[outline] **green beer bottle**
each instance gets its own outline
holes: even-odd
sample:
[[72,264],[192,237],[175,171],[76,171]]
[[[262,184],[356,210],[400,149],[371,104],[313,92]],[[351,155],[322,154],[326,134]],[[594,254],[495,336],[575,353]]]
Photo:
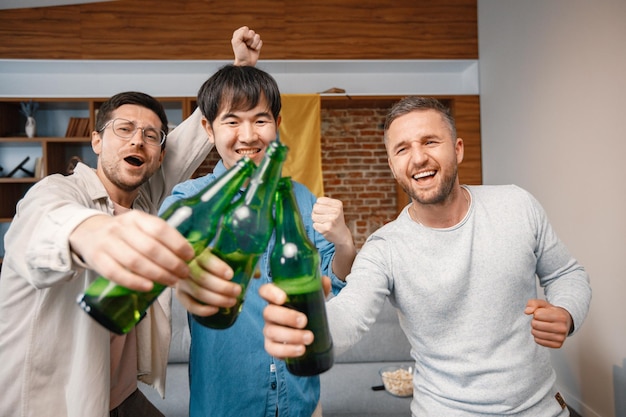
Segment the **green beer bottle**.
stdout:
[[[194,196],[174,202],[161,216],[165,220],[179,231],[190,243],[194,249],[196,256],[206,248],[215,235],[220,219],[245,181],[252,175],[256,165],[246,156],[237,162],[234,166]],[[145,292],[134,291],[116,284],[101,276],[97,278],[77,300],[82,309],[107,329],[118,334],[124,334],[131,330],[143,317],[149,307],[167,286],[155,282],[152,290]]]
[[237,283],[243,288],[236,304],[229,308],[220,308],[216,314],[204,317],[193,315],[194,319],[206,327],[217,329],[225,329],[234,324],[243,305],[246,290],[249,282],[254,273],[257,262],[266,249],[274,228],[274,221],[272,213],[274,194],[281,175],[282,166],[286,158],[288,147],[275,140],[267,147],[265,155],[254,174],[244,195],[228,209],[224,216],[211,250],[216,255],[230,265],[234,272],[232,281]]
[[331,368],[334,362],[333,345],[326,314],[325,297],[322,285],[319,252],[308,237],[292,189],[291,179],[287,177],[281,179],[275,196],[276,242],[270,257],[270,264],[273,282],[287,293],[286,306],[306,314],[308,321],[306,328],[314,333],[314,340],[301,357],[286,359],[287,368],[292,374],[300,376],[310,376],[319,374]]

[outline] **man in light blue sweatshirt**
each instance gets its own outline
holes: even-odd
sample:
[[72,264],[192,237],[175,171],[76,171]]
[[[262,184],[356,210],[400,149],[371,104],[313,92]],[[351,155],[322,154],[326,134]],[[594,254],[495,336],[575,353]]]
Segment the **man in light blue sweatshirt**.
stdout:
[[[463,141],[456,136],[455,122],[449,111],[438,100],[408,96],[392,108],[385,123],[385,142],[390,167],[395,178],[412,199],[396,219],[371,235],[355,259],[345,289],[328,303],[328,315],[337,354],[356,343],[373,324],[387,297],[397,309],[401,326],[409,339],[414,360],[412,415],[422,417],[482,416],[486,415],[535,417],[568,416],[569,412],[562,397],[555,389],[556,374],[550,363],[550,348],[560,348],[567,337],[580,328],[588,311],[591,295],[588,275],[557,237],[539,203],[527,192],[515,186],[465,186],[459,184],[457,169],[463,158]],[[286,294],[269,283],[259,293],[271,304],[264,310],[266,350],[275,357],[298,357],[312,340],[312,334],[304,329],[305,316],[281,306]],[[537,281],[543,289],[545,299],[537,295]]]

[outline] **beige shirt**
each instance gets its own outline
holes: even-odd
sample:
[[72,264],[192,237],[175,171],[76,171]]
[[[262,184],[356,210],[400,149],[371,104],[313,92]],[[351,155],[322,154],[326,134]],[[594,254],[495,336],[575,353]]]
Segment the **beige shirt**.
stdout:
[[[18,204],[16,215],[5,237],[5,255],[0,280],[0,386],[2,390],[0,416],[18,415],[25,417],[39,417],[53,414],[57,417],[108,417],[110,402],[110,334],[77,306],[76,299],[98,275],[70,253],[69,235],[76,226],[89,217],[103,213],[113,214],[113,204],[94,171],[80,163],[72,176],[51,175],[38,182]],[[176,183],[189,178],[210,151],[211,146],[200,122],[200,115],[197,111],[168,136],[167,151],[162,168],[141,188],[132,208],[155,214],[160,204]],[[170,322],[171,291],[165,291],[137,327],[137,374],[141,380],[153,386],[163,395],[171,329]]]
[[[131,331],[124,335],[118,335],[111,332],[110,353],[110,367],[111,371],[110,378],[110,411],[117,407],[137,389],[137,337],[135,327]],[[114,201],[114,215],[118,215],[130,211],[131,209],[121,206]]]
[[110,354],[111,358],[110,363],[111,373],[110,406],[108,407],[112,410],[117,407],[137,389],[137,337],[134,327],[131,331],[123,335],[118,335],[111,332]]

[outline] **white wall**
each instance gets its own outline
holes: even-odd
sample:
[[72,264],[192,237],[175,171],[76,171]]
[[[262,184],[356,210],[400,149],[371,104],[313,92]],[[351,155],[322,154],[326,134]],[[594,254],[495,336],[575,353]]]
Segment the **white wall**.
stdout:
[[531,191],[543,204],[560,236],[590,273],[593,290],[592,306],[585,325],[553,356],[564,398],[584,416],[625,417],[626,412],[626,186],[624,173],[626,101],[626,0],[479,0],[479,61],[484,181],[491,184],[516,183]]

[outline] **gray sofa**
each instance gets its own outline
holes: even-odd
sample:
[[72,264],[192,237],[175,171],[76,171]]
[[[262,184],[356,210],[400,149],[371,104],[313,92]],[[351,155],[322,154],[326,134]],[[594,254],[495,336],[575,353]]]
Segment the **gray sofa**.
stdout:
[[[367,335],[349,351],[336,357],[334,367],[321,375],[321,398],[324,417],[410,417],[410,398],[401,398],[395,397],[384,391],[373,391],[372,387],[382,384],[379,374],[380,368],[387,365],[412,363],[409,353],[409,344],[399,325],[395,311],[387,301],[375,324]],[[166,382],[166,396],[163,400],[154,389],[140,383],[140,388],[153,403],[168,417],[188,417],[189,386],[187,373],[190,338],[185,310],[174,297],[173,306],[173,333]]]

